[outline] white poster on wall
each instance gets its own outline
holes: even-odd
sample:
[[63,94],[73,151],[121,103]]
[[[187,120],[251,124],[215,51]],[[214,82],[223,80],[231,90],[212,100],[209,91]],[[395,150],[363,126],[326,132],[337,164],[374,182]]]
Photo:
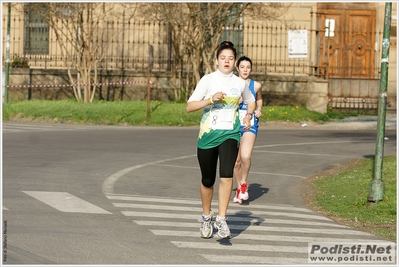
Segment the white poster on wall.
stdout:
[[308,43],[307,39],[308,37],[307,30],[289,30],[288,33],[288,54],[289,58],[307,58],[308,56]]

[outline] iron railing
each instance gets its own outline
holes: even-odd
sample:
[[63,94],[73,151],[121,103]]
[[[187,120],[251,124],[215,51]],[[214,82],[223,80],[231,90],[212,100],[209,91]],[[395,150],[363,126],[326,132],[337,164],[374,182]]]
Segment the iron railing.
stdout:
[[[328,67],[319,63],[319,50],[317,42],[318,34],[324,34],[324,29],[319,30],[313,29],[311,25],[296,26],[288,28],[282,25],[259,22],[251,25],[248,23],[240,28],[242,41],[238,50],[253,60],[253,72],[258,74],[297,75],[311,75],[325,77]],[[175,60],[169,33],[168,25],[163,22],[138,21],[133,19],[128,21],[123,18],[116,18],[102,29],[106,33],[120,32],[112,41],[99,64],[99,69],[116,70],[129,70],[146,71],[148,67],[148,47],[152,44],[154,53],[153,71],[168,71],[182,69],[190,71],[187,58],[183,60],[183,66],[179,65]],[[57,43],[54,32],[42,21],[25,21],[25,17],[21,15],[11,15],[11,23],[10,62],[18,62],[24,59],[29,62],[29,67],[47,69],[67,68],[60,46]],[[298,29],[307,30],[308,48],[308,56],[304,58],[289,58],[288,53],[288,31]],[[6,47],[6,26],[7,16],[3,16],[3,47]],[[378,79],[380,62],[376,62],[375,69],[370,73],[374,73],[374,79]],[[26,33],[34,27],[37,32],[42,33],[35,35]],[[101,46],[105,44],[94,40],[95,46]],[[5,49],[3,49],[2,58],[5,63]],[[40,51],[40,53],[29,53],[29,51]],[[378,41],[380,33],[375,33]],[[42,47],[34,47],[35,43]],[[378,54],[375,61],[379,61]],[[42,38],[37,41],[33,38]]]

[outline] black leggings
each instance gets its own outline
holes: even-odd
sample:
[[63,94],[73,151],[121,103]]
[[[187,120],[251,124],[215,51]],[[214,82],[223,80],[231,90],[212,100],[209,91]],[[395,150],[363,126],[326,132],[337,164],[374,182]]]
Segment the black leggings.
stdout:
[[217,161],[219,157],[220,164],[219,171],[220,177],[225,178],[233,178],[234,167],[238,153],[239,144],[237,140],[232,139],[228,139],[220,145],[216,147],[209,149],[203,149],[197,148],[197,156],[202,176],[202,183],[205,187],[209,188],[213,186],[215,182],[216,178]]

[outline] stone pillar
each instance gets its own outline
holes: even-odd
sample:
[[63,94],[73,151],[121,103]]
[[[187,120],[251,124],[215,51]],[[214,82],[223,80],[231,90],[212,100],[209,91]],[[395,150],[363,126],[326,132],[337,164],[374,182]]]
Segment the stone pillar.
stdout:
[[309,79],[308,88],[308,95],[307,99],[306,108],[309,110],[315,111],[323,114],[327,112],[328,100],[328,81],[320,80],[322,81],[310,81]]

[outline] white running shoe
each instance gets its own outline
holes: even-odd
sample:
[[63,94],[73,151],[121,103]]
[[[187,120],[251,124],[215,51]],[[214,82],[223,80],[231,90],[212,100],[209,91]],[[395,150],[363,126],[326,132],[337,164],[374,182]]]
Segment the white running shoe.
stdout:
[[213,230],[212,222],[213,212],[211,211],[210,215],[206,216],[202,215],[201,219],[197,220],[200,222],[201,222],[200,233],[201,238],[209,238],[212,236]]
[[218,216],[217,215],[214,225],[215,227],[218,231],[215,236],[220,238],[223,239],[230,239],[231,237],[231,233],[227,224],[226,219],[228,218],[222,218]]

